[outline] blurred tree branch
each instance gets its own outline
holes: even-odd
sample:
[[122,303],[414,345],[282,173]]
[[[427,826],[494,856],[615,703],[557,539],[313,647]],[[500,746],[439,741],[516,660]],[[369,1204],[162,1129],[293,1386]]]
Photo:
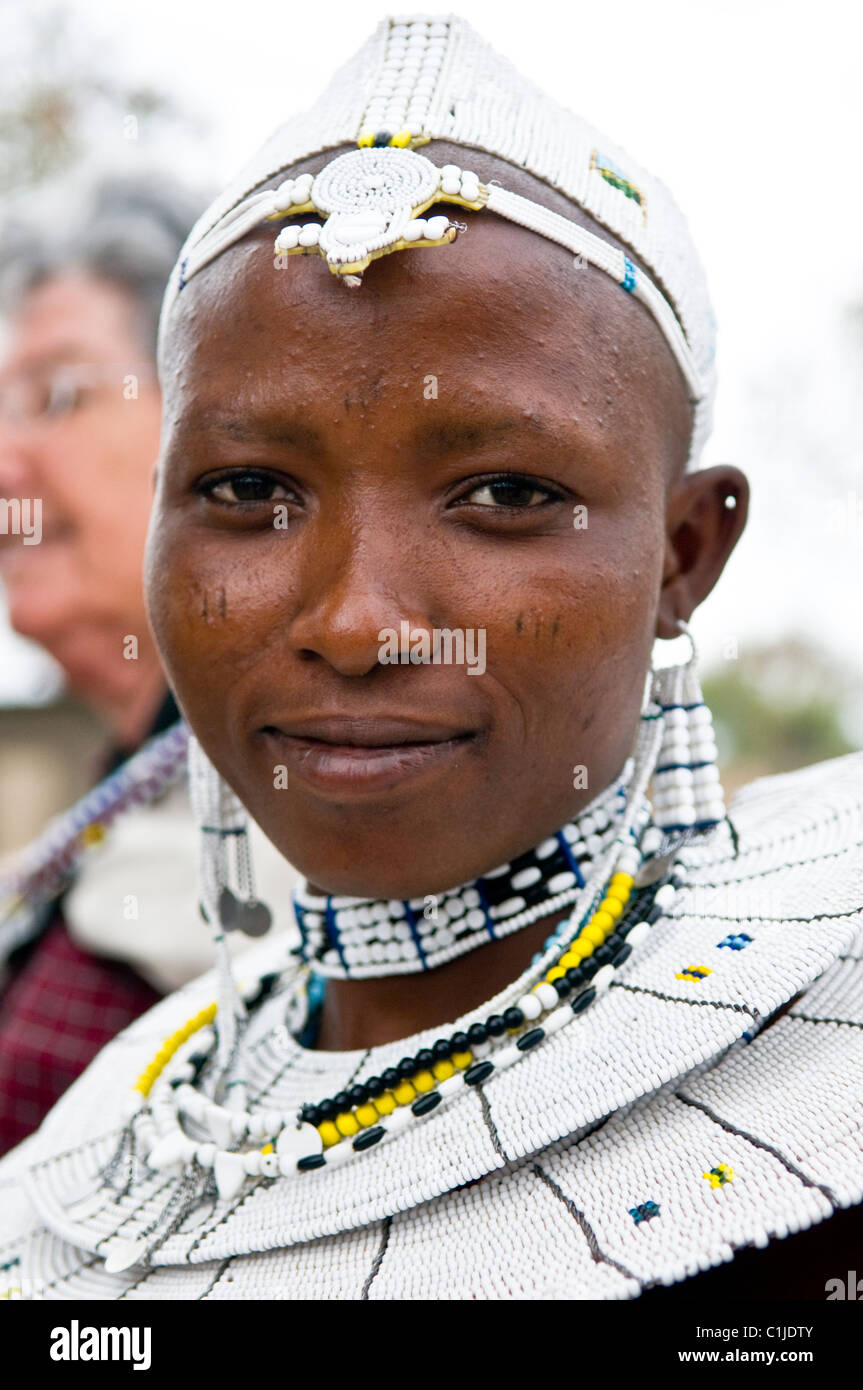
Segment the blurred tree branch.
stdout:
[[110,52],[85,31],[78,16],[64,4],[27,6],[6,0],[0,6],[0,46],[5,56],[0,72],[0,194],[24,192],[65,172],[89,155],[95,145],[122,137],[122,121],[130,116],[151,124],[192,123],[174,101],[154,86],[129,84],[109,73],[116,64]]

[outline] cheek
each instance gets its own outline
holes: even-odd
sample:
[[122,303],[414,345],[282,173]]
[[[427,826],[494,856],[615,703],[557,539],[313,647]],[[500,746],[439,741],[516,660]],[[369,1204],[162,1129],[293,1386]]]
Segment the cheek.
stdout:
[[644,526],[638,517],[628,524],[618,519],[604,523],[598,515],[590,522],[594,530],[575,534],[546,558],[535,549],[526,564],[506,566],[495,589],[487,638],[489,667],[544,737],[549,737],[554,723],[614,722],[639,697],[652,643],[661,572],[662,553],[653,527]]
[[47,461],[44,472],[48,494],[46,506],[75,527],[78,536],[86,541],[93,553],[92,562],[97,568],[106,568],[103,558],[112,557],[112,566],[122,558],[122,568],[128,567],[128,557],[134,549],[139,554],[146,532],[152,495],[150,473],[154,454],[152,428],[143,439],[135,430],[113,428],[64,439],[62,454]]
[[209,698],[230,677],[241,673],[259,656],[261,641],[273,619],[273,605],[262,573],[255,567],[230,556],[224,548],[201,542],[186,530],[161,528],[156,520],[148,543],[146,567],[148,609],[157,641],[174,686],[183,703],[193,708],[201,697]]

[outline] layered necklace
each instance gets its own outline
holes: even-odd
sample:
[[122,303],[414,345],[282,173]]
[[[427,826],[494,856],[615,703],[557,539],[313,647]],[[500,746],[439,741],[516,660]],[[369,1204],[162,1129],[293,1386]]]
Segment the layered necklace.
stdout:
[[[643,715],[635,763],[575,821],[531,851],[472,884],[439,896],[450,927],[471,913],[481,914],[441,942],[441,917],[420,933],[418,902],[383,904],[328,899],[311,906],[307,890],[301,897],[304,931],[300,964],[285,983],[276,973],[257,980],[245,1003],[247,1021],[276,1008],[295,1034],[308,1019],[311,968],[391,971],[395,963],[415,970],[429,967],[444,951],[456,955],[520,919],[522,924],[556,911],[562,894],[573,911],[551,936],[530,970],[487,1007],[396,1064],[331,1096],[301,1104],[290,1112],[249,1106],[241,1072],[242,1038],[238,1038],[229,1069],[220,1066],[214,1022],[219,1008],[214,1001],[169,1036],[136,1082],[130,1099],[129,1120],[137,1153],[146,1152],[148,1168],[164,1174],[197,1178],[202,1192],[210,1183],[221,1200],[232,1200],[247,1183],[291,1177],[354,1160],[406,1127],[423,1123],[457,1096],[514,1065],[589,1008],[607,990],[616,973],[674,899],[678,883],[673,874],[666,882],[649,864],[667,847],[666,836],[652,823],[644,789],[662,736],[659,711]],[[140,1262],[171,1233],[188,1197],[147,1241],[114,1239],[105,1251],[108,1270],[117,1271]],[[387,944],[412,948],[399,962],[374,959]],[[407,924],[409,936],[391,929]]]
[[576,819],[532,849],[467,884],[440,894],[406,900],[376,900],[312,894],[307,884],[294,893],[294,907],[302,939],[297,953],[322,977],[355,979],[424,971],[435,968],[491,941],[497,940],[573,904],[584,889],[591,865],[612,845],[626,808],[626,783],[633,770],[629,762],[620,780],[607,789]]

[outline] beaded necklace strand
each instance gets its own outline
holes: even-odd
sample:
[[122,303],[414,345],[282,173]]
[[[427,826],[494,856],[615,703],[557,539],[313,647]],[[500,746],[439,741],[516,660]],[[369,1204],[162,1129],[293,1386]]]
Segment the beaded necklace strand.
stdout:
[[[149,1169],[184,1176],[210,1171],[220,1200],[231,1200],[248,1180],[288,1177],[354,1159],[411,1123],[420,1123],[452,1097],[511,1066],[592,1005],[676,894],[674,881],[652,890],[652,907],[642,918],[642,897],[635,889],[653,847],[665,837],[650,824],[646,790],[662,737],[662,711],[650,703],[642,715],[625,809],[612,847],[597,856],[567,924],[554,935],[537,968],[538,980],[530,990],[499,1006],[521,983],[497,997],[492,1015],[474,1020],[435,1047],[424,1049],[395,1068],[325,1100],[300,1106],[291,1114],[265,1109],[251,1115],[245,1108],[245,1088],[240,1077],[228,1082],[229,1109],[195,1088],[206,1068],[208,1086],[223,1082],[240,1041],[234,1042],[226,1065],[223,1046],[212,1027],[219,1006],[215,1002],[170,1036],[137,1081],[129,1100],[129,1122],[122,1141],[147,1154]],[[171,1223],[148,1241],[115,1240],[105,1254],[109,1273],[139,1262],[170,1233]],[[276,988],[274,978],[264,978],[244,1007],[245,1018]],[[185,1132],[180,1117],[185,1116],[207,1136],[202,1141]],[[247,1139],[268,1141],[259,1148],[237,1151]]]
[[[599,900],[538,984],[511,1006],[446,1037],[374,1077],[289,1114],[267,1109],[254,1114],[218,1105],[194,1088],[212,1055],[215,1039],[208,1026],[216,1016],[216,1004],[210,1005],[170,1036],[136,1082],[133,1112],[150,1100],[154,1141],[147,1161],[151,1169],[173,1171],[192,1161],[213,1170],[220,1197],[230,1199],[248,1178],[286,1176],[340,1163],[370,1148],[414,1120],[422,1119],[465,1086],[472,1087],[512,1065],[593,1003],[675,896],[675,880],[637,891],[633,873],[618,868],[610,877]],[[279,976],[264,976],[246,1006],[252,1013],[274,992]],[[181,1114],[196,1122],[210,1137],[202,1143],[187,1135],[178,1120]],[[229,1148],[248,1139],[269,1141],[243,1154]],[[643,858],[635,846],[625,860],[637,872]],[[191,1040],[196,1050],[169,1067],[175,1056]],[[151,1097],[155,1084],[171,1068],[161,1093]],[[490,1055],[499,1039],[503,1045]]]
[[185,771],[189,728],[181,721],[147,741],[141,749],[84,796],[72,808],[55,818],[15,863],[11,871],[0,877],[0,960],[7,959],[10,953],[38,932],[46,906],[68,885],[87,851],[102,842],[109,827],[132,806],[147,806],[181,778]]
[[295,890],[293,902],[302,940],[297,953],[320,974],[329,978],[363,978],[423,971],[438,967],[491,940],[499,939],[573,904],[585,887],[584,870],[612,845],[625,810],[625,788],[633,767],[630,759],[619,778],[576,818],[537,846],[464,885],[426,898],[379,900],[313,895],[307,884]]

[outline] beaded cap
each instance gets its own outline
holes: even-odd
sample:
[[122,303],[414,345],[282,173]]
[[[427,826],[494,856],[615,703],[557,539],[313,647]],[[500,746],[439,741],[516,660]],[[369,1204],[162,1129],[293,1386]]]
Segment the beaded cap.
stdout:
[[251,191],[301,160],[323,151],[401,132],[404,139],[442,139],[492,154],[528,171],[569,197],[630,249],[650,271],[682,327],[700,383],[700,398],[695,408],[689,467],[696,465],[709,430],[714,390],[715,327],[703,271],[683,217],[665,187],[604,136],[530,83],[459,16],[385,18],[359,50],[337,73],[312,108],[287,120],[205,212],[191,231],[168,285],[162,317],[162,344],[170,311],[184,282],[184,268],[213,228],[226,226],[229,240],[232,220]]

